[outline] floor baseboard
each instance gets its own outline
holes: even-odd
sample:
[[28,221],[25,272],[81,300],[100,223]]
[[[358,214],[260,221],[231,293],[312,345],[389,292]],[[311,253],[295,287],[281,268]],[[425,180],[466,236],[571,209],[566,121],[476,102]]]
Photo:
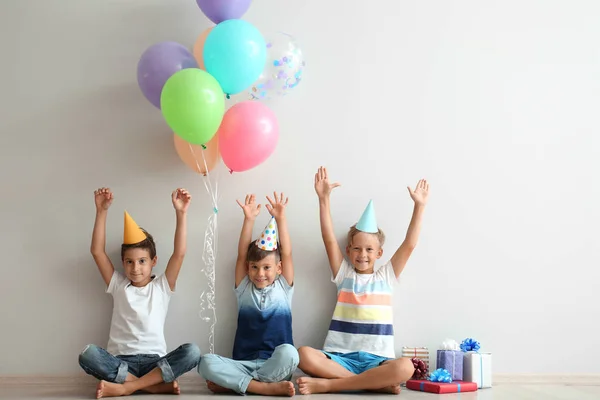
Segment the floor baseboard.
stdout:
[[[560,385],[571,385],[600,386],[600,374],[493,374],[493,386],[506,384],[515,385],[543,385],[547,384]],[[32,386],[96,386],[97,380],[90,376],[86,375],[19,375],[17,376],[0,376],[0,387],[7,386],[17,386],[21,387]],[[195,371],[182,375],[178,380],[179,383],[188,387],[193,386],[201,386],[206,385],[204,381]]]

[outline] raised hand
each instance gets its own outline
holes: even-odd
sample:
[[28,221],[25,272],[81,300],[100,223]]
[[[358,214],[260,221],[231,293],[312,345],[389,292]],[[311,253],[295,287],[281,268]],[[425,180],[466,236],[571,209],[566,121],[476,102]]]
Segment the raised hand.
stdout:
[[274,200],[267,196],[266,197],[270,204],[267,204],[266,207],[270,214],[277,219],[281,218],[285,212],[285,208],[287,205],[289,199],[285,197],[282,192],[279,197],[275,191],[274,194]]
[[420,205],[425,205],[427,202],[429,194],[429,185],[426,180],[422,179],[418,181],[418,182],[414,190],[409,187],[408,188],[409,193],[415,204]]
[[259,215],[260,211],[261,205],[255,203],[255,194],[247,195],[246,196],[244,205],[238,200],[236,200],[238,204],[242,209],[244,213],[245,218],[253,220]]
[[332,184],[329,182],[326,168],[320,167],[318,171],[315,175],[315,180],[314,187],[315,185],[315,190],[319,198],[323,198],[329,196],[332,190],[337,187],[342,186],[338,183],[334,183]]
[[182,188],[179,188],[172,192],[172,199],[173,205],[176,211],[181,212],[187,212],[187,210],[191,201],[191,196],[187,190]]
[[94,191],[95,203],[97,210],[108,210],[108,209],[112,203],[114,197],[113,194],[109,188],[100,188]]

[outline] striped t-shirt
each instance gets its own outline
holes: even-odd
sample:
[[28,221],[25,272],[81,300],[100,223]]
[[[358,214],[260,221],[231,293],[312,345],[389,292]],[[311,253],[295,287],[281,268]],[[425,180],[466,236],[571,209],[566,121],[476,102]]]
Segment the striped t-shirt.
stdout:
[[397,282],[391,261],[381,267],[371,274],[358,274],[351,265],[344,259],[337,274],[332,280],[337,285],[338,291],[337,302],[325,342],[323,350],[329,352],[348,353],[362,351],[389,358],[395,358],[392,301],[393,286]]

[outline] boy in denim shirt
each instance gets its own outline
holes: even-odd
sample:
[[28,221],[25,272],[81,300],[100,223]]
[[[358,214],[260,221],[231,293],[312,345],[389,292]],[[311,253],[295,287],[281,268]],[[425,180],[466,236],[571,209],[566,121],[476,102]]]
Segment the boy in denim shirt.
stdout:
[[291,243],[285,213],[285,208],[289,200],[274,192],[274,200],[266,196],[269,202],[266,206],[272,218],[262,234],[257,240],[252,241],[252,232],[255,220],[260,212],[260,204],[256,204],[254,195],[246,195],[245,204],[238,202],[244,213],[244,220],[239,241],[235,275],[235,291],[238,303],[238,324],[234,344],[232,359],[208,353],[202,357],[197,371],[207,380],[208,389],[216,393],[230,391],[242,394],[251,393],[264,395],[293,396],[295,392],[294,386],[290,379],[299,362],[298,352],[293,345],[291,307],[294,273],[292,260]]

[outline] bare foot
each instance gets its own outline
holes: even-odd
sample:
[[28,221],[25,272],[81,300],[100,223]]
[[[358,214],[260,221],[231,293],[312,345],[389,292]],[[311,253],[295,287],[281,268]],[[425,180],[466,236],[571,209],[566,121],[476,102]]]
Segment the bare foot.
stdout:
[[295,388],[293,383],[289,381],[275,382],[271,383],[263,382],[252,380],[248,387],[247,392],[257,394],[263,395],[280,396],[286,396],[291,397],[295,395]]
[[233,390],[222,387],[218,385],[211,381],[206,380],[208,381],[206,381],[208,389],[217,394],[220,393],[229,393],[233,392]]
[[397,395],[401,393],[401,389],[399,384],[378,389],[374,390],[368,390],[371,392],[393,394]]
[[301,394],[305,395],[309,394],[326,393],[330,391],[330,380],[328,379],[317,378],[307,377],[301,377],[296,380],[299,386],[299,390]]
[[97,399],[105,397],[113,397],[122,396],[127,394],[123,385],[104,381],[103,380],[98,383],[96,394]]
[[168,383],[163,382],[143,389],[144,392],[155,394],[172,394],[179,395],[181,391],[177,381],[172,382]]

